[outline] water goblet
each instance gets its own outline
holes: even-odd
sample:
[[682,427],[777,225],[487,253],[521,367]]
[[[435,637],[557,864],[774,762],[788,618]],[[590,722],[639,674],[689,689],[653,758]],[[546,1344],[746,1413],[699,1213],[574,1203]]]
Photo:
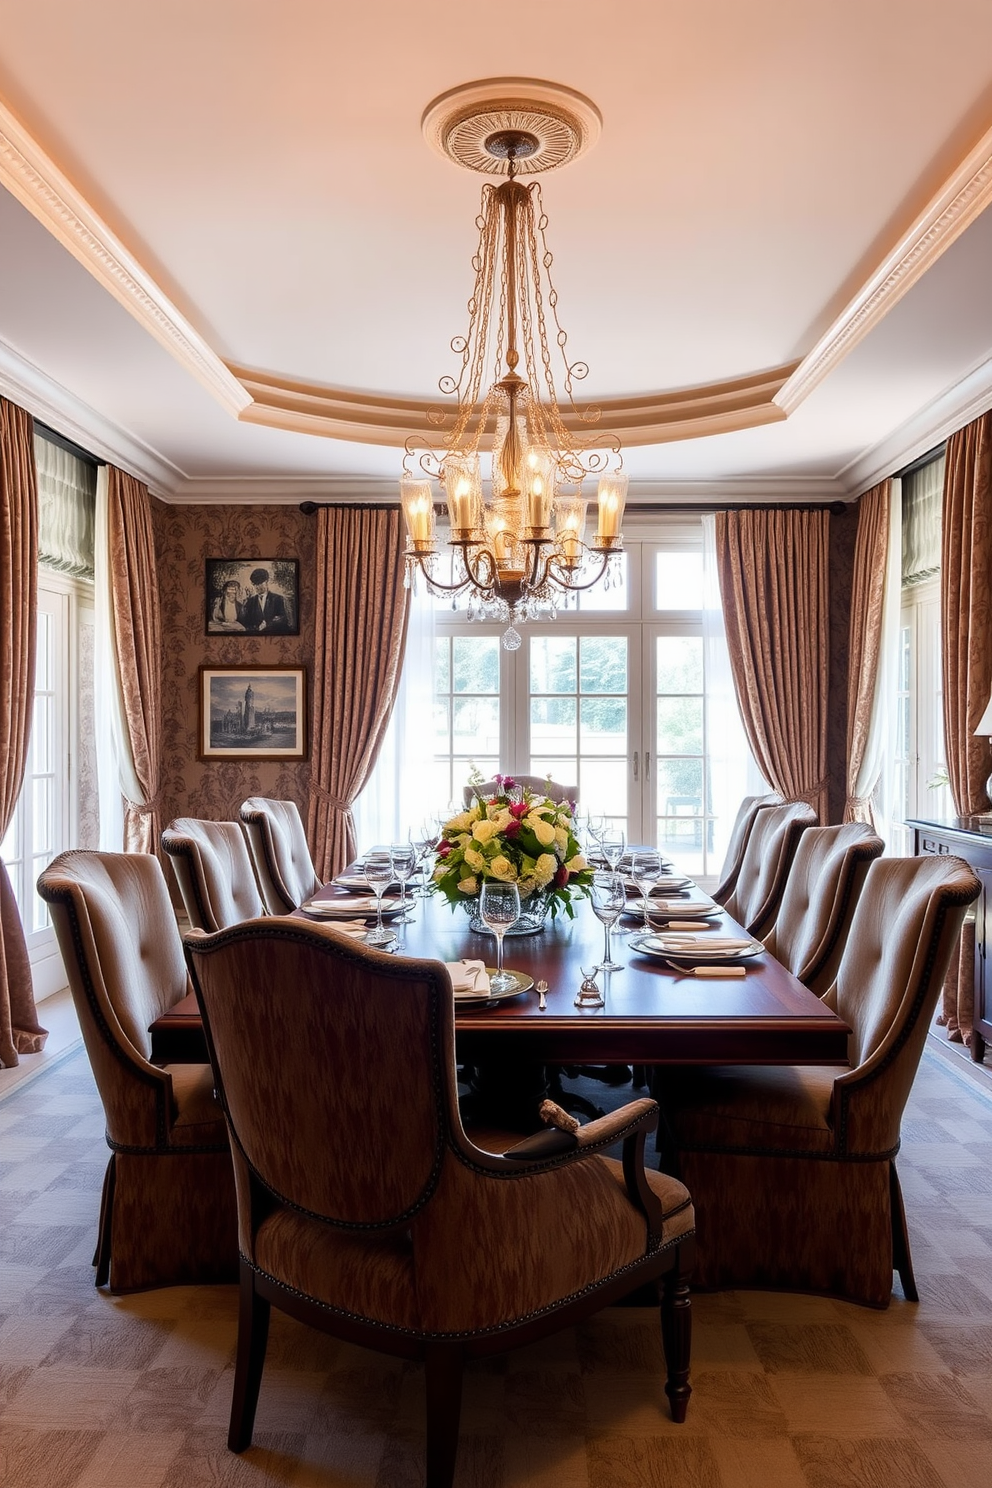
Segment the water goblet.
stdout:
[[430,875],[426,870],[439,839],[439,830],[436,820],[426,818],[418,828],[414,843],[417,855],[417,866],[422,873],[418,893],[420,898],[427,899],[430,894]]
[[490,981],[491,991],[495,993],[507,991],[516,985],[515,975],[503,971],[503,938],[506,932],[516,921],[520,913],[520,898],[516,884],[492,880],[484,880],[480,897],[480,917],[497,939],[497,961],[496,970]]
[[638,936],[651,933],[652,927],[649,916],[649,897],[662,873],[662,860],[658,852],[653,850],[633,853],[631,865],[631,876],[642,898],[643,925],[635,932]]
[[608,824],[602,833],[600,839],[602,854],[610,870],[616,874],[626,848],[626,839],[623,829]]
[[408,912],[405,894],[406,886],[416,869],[418,859],[417,850],[411,841],[393,844],[390,849],[393,879],[400,883],[400,917],[403,923],[409,923],[413,917]]
[[382,897],[385,890],[393,879],[392,851],[389,846],[375,846],[365,856],[363,873],[369,887],[376,896],[377,910],[377,925],[365,936],[365,943],[371,946],[384,946],[392,943],[395,938],[394,934],[385,928],[382,917]]
[[612,971],[622,969],[622,964],[613,960],[611,952],[611,930],[626,906],[626,889],[622,878],[616,873],[601,871],[593,874],[590,889],[593,912],[604,926],[604,950],[603,959],[594,970]]

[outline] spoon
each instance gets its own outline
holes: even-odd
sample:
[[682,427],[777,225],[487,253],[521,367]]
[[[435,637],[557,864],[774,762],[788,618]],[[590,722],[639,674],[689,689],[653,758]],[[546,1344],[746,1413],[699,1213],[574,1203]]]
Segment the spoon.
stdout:
[[548,990],[548,982],[541,978],[536,985],[539,996],[539,1000],[538,1007],[540,1011],[545,1011],[547,1006],[546,999],[546,994]]

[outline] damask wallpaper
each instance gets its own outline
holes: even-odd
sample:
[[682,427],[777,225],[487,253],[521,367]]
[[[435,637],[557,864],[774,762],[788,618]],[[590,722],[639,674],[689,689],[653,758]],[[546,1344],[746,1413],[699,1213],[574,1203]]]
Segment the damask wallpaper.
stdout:
[[[312,712],[315,522],[293,506],[175,506],[153,501],[153,517],[162,621],[162,823],[181,815],[217,820],[236,820],[241,803],[252,794],[295,800],[306,819],[310,762],[202,761],[197,760],[198,668],[202,665],[256,664],[305,666],[307,673],[308,716]],[[227,557],[299,558],[300,635],[296,636],[205,635],[205,558]]]

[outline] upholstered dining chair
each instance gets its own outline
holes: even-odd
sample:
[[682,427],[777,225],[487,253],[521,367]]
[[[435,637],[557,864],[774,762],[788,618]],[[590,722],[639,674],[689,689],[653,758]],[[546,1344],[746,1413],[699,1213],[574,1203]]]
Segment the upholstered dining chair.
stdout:
[[269,914],[280,915],[293,911],[322,887],[312,860],[299,810],[294,801],[253,797],[245,801],[240,809],[240,820],[244,825],[263,900]]
[[96,1284],[120,1292],[170,1284],[230,1280],[237,1274],[236,1206],[227,1133],[209,1065],[152,1065],[149,1023],[191,991],[182,946],[164,875],[157,859],[149,855],[70,851],[56,858],[40,876],[37,890],[49,905],[87,1052],[105,1111],[107,1141],[111,1154],[104,1181],[96,1257]]
[[213,932],[267,913],[259,889],[242,822],[219,822],[189,818],[177,818],[161,834],[161,848],[168,855],[191,927]]
[[748,838],[758,812],[764,808],[783,804],[783,799],[779,793],[771,792],[766,794],[743,797],[732,827],[725,858],[720,873],[718,885],[713,895],[721,904],[728,898],[736,884]]
[[794,802],[778,806],[770,806],[759,809],[753,821],[734,888],[724,900],[718,900],[732,917],[754,935],[762,935],[771,925],[777,911],[801,836],[808,827],[817,825],[816,813],[806,802]]
[[870,864],[884,852],[884,843],[866,823],[852,823],[806,829],[800,838],[774,922],[763,938],[767,949],[816,995],[823,996],[834,982],[859,897]]
[[[679,1181],[644,1168],[644,1141],[658,1120],[655,1102],[640,1099],[572,1134],[552,1127],[506,1151],[498,1138],[477,1147],[461,1125],[456,1089],[452,987],[444,963],[389,956],[343,938],[333,927],[277,916],[207,936],[194,932],[184,942],[220,1094],[229,1122],[238,1196],[241,1299],[229,1446],[239,1452],[251,1444],[271,1304],[315,1327],[382,1352],[425,1361],[427,1392],[427,1484],[442,1488],[451,1483],[456,1452],[463,1361],[511,1348],[564,1327],[648,1283],[662,1283],[661,1318],[672,1416],[683,1420],[689,1392],[688,1278],[694,1219],[689,1195]],[[245,1002],[246,977],[271,987],[272,996]],[[619,1139],[624,1142],[622,1166],[601,1154]],[[300,1079],[300,1070],[317,1068],[321,1077]]]
[[[563,785],[550,780],[549,777],[527,774],[513,774],[512,778],[515,784],[538,794],[545,795],[557,803],[564,801],[576,802],[578,795],[578,785]],[[463,799],[466,807],[472,806],[478,794],[484,797],[494,794],[499,787],[497,781],[493,779],[482,783],[477,786],[467,785],[463,788]]]
[[664,1086],[667,1151],[663,1143],[663,1163],[691,1186],[699,1227],[698,1282],[703,1287],[767,1287],[821,1292],[879,1308],[888,1305],[895,1268],[907,1300],[917,1300],[904,1207],[896,1167],[902,1113],[919,1063],[933,1009],[967,909],[981,887],[970,867],[954,857],[878,858],[869,867],[836,978],[824,1001],[851,1026],[846,1067],[727,1067],[678,1072]]

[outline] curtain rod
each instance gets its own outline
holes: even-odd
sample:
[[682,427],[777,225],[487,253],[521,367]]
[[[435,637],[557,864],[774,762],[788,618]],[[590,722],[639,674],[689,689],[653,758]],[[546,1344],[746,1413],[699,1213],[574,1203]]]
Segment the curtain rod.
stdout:
[[34,422],[34,431],[47,441],[59,447],[94,469],[99,469],[105,462],[100,460],[84,448],[36,418]]
[[[842,516],[856,506],[856,502],[835,501],[819,503],[749,503],[745,502],[695,503],[657,502],[646,503],[628,502],[626,514],[634,517],[640,514],[660,515],[673,513],[702,515],[712,513],[745,510],[786,512],[790,511],[807,512],[825,511],[836,516]],[[299,509],[304,515],[311,515],[320,509],[340,508],[361,510],[397,507],[397,502],[367,503],[319,502],[308,501],[300,504]],[[434,511],[443,513],[446,509],[443,504],[437,503]]]

